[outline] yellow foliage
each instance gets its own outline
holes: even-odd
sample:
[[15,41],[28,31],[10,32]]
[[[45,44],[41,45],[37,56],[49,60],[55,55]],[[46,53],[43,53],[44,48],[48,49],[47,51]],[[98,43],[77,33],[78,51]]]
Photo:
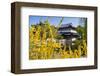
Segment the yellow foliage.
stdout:
[[[44,29],[45,30],[41,30],[41,28],[39,25],[36,29],[34,26],[31,26],[29,29],[29,43],[30,41],[29,46],[29,57],[30,61],[32,59],[55,59],[60,58],[58,59],[65,58],[79,58],[85,56],[87,56],[87,48],[86,41],[84,40],[82,40],[82,45],[80,45],[79,44],[78,49],[72,50],[69,46],[70,50],[66,50],[67,45],[66,47],[65,45],[63,50],[62,47],[60,43],[59,42],[55,42],[57,41],[52,37],[54,36],[50,27],[49,27],[51,35],[52,35],[51,38],[45,38],[47,37],[46,34],[46,30]],[[41,32],[42,31],[42,36],[40,36]]]

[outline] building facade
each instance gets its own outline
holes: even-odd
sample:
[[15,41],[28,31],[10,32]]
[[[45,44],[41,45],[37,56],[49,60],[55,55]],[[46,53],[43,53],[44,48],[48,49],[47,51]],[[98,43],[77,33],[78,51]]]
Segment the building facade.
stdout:
[[69,44],[67,45],[72,45],[72,42],[76,40],[76,39],[82,37],[77,33],[76,29],[77,28],[73,26],[72,23],[68,23],[70,24],[63,24],[59,27],[58,32],[59,35],[63,36],[63,39],[59,39],[59,42],[64,45]]

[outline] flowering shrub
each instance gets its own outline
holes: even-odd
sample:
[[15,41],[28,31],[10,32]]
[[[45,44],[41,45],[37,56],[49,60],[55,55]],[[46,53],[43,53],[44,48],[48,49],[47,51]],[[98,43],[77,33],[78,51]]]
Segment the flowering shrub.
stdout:
[[35,26],[35,25],[30,26],[29,31],[29,58],[30,60],[35,59],[55,59],[60,58],[58,59],[65,58],[77,58],[86,57],[87,55],[87,47],[86,40],[82,39],[84,40],[81,40],[81,44],[76,47],[78,48],[74,49],[66,49],[66,47],[72,48],[71,47],[67,45],[63,45],[63,49],[61,44],[59,41],[58,43],[56,39],[58,35],[57,33],[57,29],[56,31],[53,27],[52,28],[49,22],[48,21],[44,21],[46,22],[42,25],[44,26],[38,25]]

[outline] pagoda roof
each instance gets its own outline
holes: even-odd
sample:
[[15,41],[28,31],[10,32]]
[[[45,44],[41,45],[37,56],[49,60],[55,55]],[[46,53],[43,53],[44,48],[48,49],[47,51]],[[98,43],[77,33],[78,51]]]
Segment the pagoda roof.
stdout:
[[72,37],[75,38],[73,37],[77,38],[81,36],[77,33],[67,32],[61,32],[59,33],[65,37]]
[[69,24],[62,24],[59,28],[59,30],[66,29],[75,29],[73,30],[77,29],[73,26],[72,27],[72,23],[67,23]]

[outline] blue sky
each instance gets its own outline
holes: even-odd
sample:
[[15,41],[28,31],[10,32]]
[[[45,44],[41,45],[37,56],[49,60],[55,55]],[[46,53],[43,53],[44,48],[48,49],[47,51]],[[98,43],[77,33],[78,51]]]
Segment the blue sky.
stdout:
[[[85,23],[81,21],[81,18],[77,17],[64,17],[62,24],[66,24],[70,23],[74,24],[72,25],[76,27],[81,24],[81,25]],[[48,17],[49,16],[29,16],[29,23],[30,27],[32,24],[36,24],[40,22],[40,19],[43,23]],[[63,17],[51,16],[50,16],[48,20],[49,20],[50,24],[53,25],[57,26],[62,18]],[[82,18],[85,19],[87,18]]]

